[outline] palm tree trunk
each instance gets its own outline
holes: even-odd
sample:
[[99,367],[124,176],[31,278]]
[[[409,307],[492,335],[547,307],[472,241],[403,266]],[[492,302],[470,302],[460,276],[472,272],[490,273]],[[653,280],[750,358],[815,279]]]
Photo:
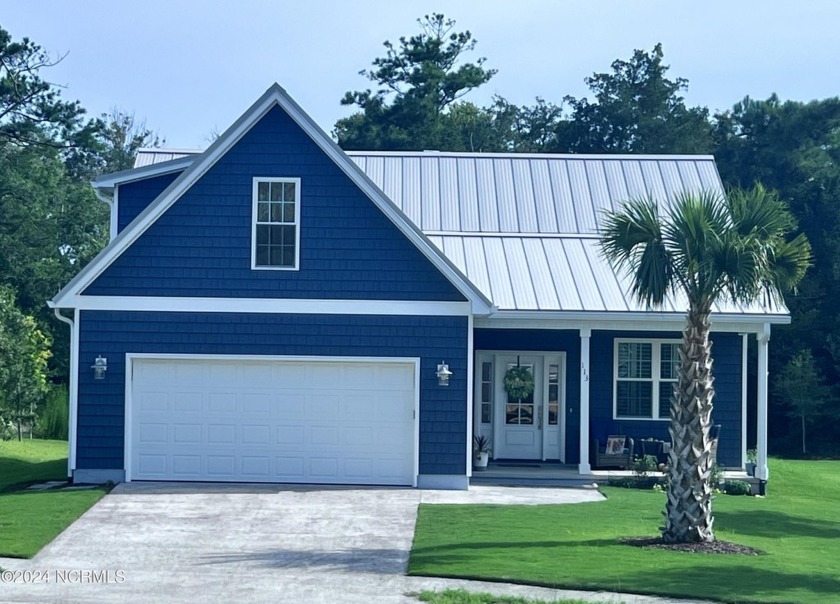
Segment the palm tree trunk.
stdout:
[[665,513],[666,525],[662,530],[663,541],[671,543],[700,542],[714,542],[712,507],[712,486],[710,482],[712,468],[711,443],[709,436],[714,392],[713,384],[710,333],[710,303],[691,301],[690,307],[680,349],[679,379],[671,402],[669,431],[673,442],[669,458],[668,481],[669,486]]

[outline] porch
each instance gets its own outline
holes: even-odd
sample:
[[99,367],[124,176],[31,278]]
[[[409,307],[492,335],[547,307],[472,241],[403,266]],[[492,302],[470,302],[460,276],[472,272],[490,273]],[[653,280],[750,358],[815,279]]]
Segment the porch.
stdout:
[[[612,478],[628,477],[633,476],[632,470],[592,470],[585,474],[579,473],[579,465],[547,462],[491,461],[486,469],[479,471],[474,469],[470,481],[470,485],[484,485],[526,487],[591,487],[593,484],[604,485]],[[727,470],[723,473],[726,480],[741,480],[751,485],[753,494],[759,493],[760,481],[757,477],[749,476],[744,470]],[[661,472],[649,472],[649,476],[665,478],[665,474]]]

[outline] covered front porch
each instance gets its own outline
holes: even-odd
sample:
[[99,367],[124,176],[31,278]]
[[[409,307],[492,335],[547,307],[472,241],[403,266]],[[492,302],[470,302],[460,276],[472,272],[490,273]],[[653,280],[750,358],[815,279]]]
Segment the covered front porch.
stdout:
[[[683,322],[681,315],[653,321],[650,315],[636,321],[579,321],[536,319],[527,322],[494,320],[476,321],[474,336],[474,359],[472,423],[473,434],[484,436],[491,441],[490,468],[473,474],[474,480],[547,481],[589,483],[621,475],[626,469],[599,467],[596,440],[602,450],[609,436],[625,435],[638,442],[668,441],[668,402],[675,377],[672,370]],[[746,480],[747,448],[756,448],[755,481],[767,481],[767,361],[770,324],[730,320],[720,316],[714,324],[712,335],[716,397],[712,423],[721,427],[716,462],[735,477]],[[514,365],[526,366],[534,373],[535,391],[523,400],[509,398],[502,383],[506,370]],[[756,346],[755,375],[755,412],[749,411],[749,346]]]
[[[580,473],[578,465],[543,462],[523,462],[493,461],[488,464],[487,468],[480,471],[474,471],[469,485],[490,485],[520,487],[590,487],[594,485],[604,486],[610,479],[617,478],[630,477],[635,474],[630,470],[592,470],[585,474]],[[761,489],[761,479],[749,475],[743,470],[724,470],[724,478],[728,480],[741,480],[750,484],[753,492],[757,494]],[[649,476],[665,479],[665,474],[661,472],[650,472]]]

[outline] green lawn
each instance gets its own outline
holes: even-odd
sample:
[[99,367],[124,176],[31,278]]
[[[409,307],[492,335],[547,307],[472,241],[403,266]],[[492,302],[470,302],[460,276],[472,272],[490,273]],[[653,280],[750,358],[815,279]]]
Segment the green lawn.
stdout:
[[61,441],[35,440],[19,442],[0,442],[0,557],[32,557],[45,545],[51,541],[106,493],[106,489],[98,489],[78,491],[62,491],[26,492],[22,489],[29,483],[67,479],[67,442]]
[[708,598],[729,602],[840,602],[840,462],[772,460],[769,495],[766,499],[720,495],[715,499],[716,533],[718,538],[748,545],[767,552],[762,556],[741,556],[681,553],[630,547],[617,542],[622,537],[658,534],[665,495],[660,493],[605,487],[606,502],[556,506],[493,506],[421,505],[409,568],[409,574],[470,578],[533,584],[555,587]]
[[[586,601],[575,599],[563,599],[548,601],[508,596],[497,596],[487,593],[471,593],[464,590],[445,590],[443,591],[424,591],[415,595],[420,601],[432,604],[587,604]],[[609,604],[620,604],[619,602]]]

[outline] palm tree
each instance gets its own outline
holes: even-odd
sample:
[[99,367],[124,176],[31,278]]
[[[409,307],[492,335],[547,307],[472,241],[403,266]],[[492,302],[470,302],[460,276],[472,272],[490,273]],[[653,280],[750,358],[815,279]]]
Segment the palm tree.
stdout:
[[631,279],[632,292],[642,304],[654,308],[661,307],[667,295],[682,293],[688,300],[687,321],[680,346],[679,378],[671,398],[669,430],[672,442],[669,458],[666,522],[661,532],[664,542],[714,542],[712,506],[710,423],[714,395],[710,335],[712,307],[725,296],[734,302],[751,304],[759,302],[766,306],[783,305],[783,294],[794,289],[811,263],[811,247],[803,234],[790,238],[796,220],[776,194],[758,185],[749,191],[733,190],[727,197],[710,191],[678,195],[668,210],[649,199],[630,200],[617,212],[607,212],[600,243],[601,251],[615,269],[625,271]]

